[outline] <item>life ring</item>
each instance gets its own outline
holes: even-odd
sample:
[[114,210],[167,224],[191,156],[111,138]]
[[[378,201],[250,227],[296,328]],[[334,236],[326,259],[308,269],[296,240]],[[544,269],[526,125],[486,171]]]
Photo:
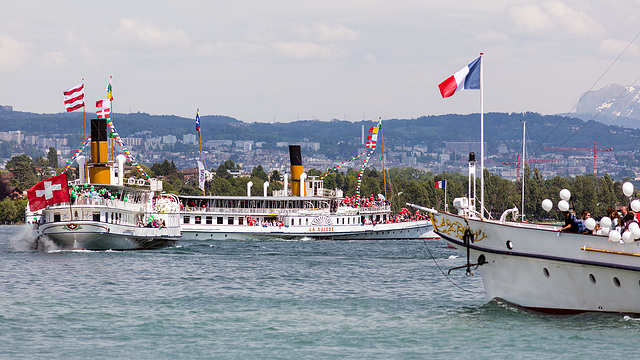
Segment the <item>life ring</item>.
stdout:
[[127,182],[128,182],[129,185],[134,185],[136,181],[136,179],[132,177],[133,178],[128,178]]
[[141,178],[137,180],[137,185],[141,186],[145,185],[145,180]]

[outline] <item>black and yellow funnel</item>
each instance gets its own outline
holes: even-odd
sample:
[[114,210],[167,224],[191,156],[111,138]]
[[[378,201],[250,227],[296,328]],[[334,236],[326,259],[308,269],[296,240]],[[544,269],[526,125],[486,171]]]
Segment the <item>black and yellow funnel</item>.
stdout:
[[91,161],[89,170],[90,178],[90,182],[93,184],[110,184],[111,177],[110,173],[110,169],[108,165],[108,148],[107,125],[107,119],[91,119]]
[[291,185],[292,196],[300,196],[300,176],[303,172],[302,160],[301,155],[301,149],[300,145],[289,145],[290,159],[290,166],[292,186]]

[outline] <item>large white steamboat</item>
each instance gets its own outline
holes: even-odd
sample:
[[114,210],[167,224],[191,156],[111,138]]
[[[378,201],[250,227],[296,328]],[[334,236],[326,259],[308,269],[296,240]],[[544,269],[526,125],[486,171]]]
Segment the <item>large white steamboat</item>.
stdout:
[[181,203],[181,212],[182,240],[269,239],[321,239],[344,240],[404,239],[414,239],[428,236],[433,233],[430,219],[416,220],[414,214],[412,220],[407,216],[392,216],[391,206],[382,199],[367,199],[360,201],[348,200],[343,197],[341,190],[325,190],[321,179],[309,178],[303,173],[299,146],[291,145],[290,149],[291,161],[291,193],[289,193],[287,175],[284,180],[285,188],[268,197],[265,186],[263,196],[251,196],[250,183],[246,196],[179,196]]
[[162,189],[162,181],[153,179],[123,179],[125,156],[119,155],[116,160],[117,166],[108,160],[106,128],[105,119],[93,119],[92,124],[92,162],[88,165],[90,180],[85,182],[83,155],[77,158],[80,171],[80,180],[68,183],[75,195],[70,198],[70,202],[52,204],[43,209],[41,216],[34,225],[40,245],[48,238],[58,249],[116,250],[127,250],[161,248],[176,245],[180,238],[179,203],[174,195],[160,193]]
[[[498,220],[483,218],[475,209],[475,196],[456,199],[458,214],[443,212],[412,205],[417,208],[429,211],[433,222],[434,232],[451,245],[466,254],[467,263],[464,267],[469,275],[476,269],[481,273],[487,300],[498,299],[518,306],[538,311],[557,313],[570,313],[590,311],[605,312],[640,313],[640,241],[619,241],[620,233],[611,242],[608,236],[560,232],[560,226],[526,223],[507,221],[507,212]],[[475,169],[470,169],[470,173],[475,173]]]

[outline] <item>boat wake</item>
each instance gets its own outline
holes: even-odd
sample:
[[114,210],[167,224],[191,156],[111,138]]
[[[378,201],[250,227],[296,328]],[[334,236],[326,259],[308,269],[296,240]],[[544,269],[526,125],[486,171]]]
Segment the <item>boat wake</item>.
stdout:
[[48,252],[52,250],[58,250],[57,246],[53,242],[53,241],[45,237],[38,238],[37,232],[32,227],[25,226],[14,236],[10,239],[9,244],[12,249],[16,251],[37,251]]

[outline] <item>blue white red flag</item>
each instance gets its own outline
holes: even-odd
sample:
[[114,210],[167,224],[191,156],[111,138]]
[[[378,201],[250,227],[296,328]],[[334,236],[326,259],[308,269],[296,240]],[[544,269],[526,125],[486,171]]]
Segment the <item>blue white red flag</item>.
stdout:
[[435,188],[438,189],[446,189],[446,180],[443,180],[439,181],[435,181]]
[[480,89],[481,58],[479,57],[462,69],[438,85],[443,98],[450,97],[459,90],[474,89]]
[[196,117],[196,129],[200,134],[200,120],[199,115],[197,110]]

